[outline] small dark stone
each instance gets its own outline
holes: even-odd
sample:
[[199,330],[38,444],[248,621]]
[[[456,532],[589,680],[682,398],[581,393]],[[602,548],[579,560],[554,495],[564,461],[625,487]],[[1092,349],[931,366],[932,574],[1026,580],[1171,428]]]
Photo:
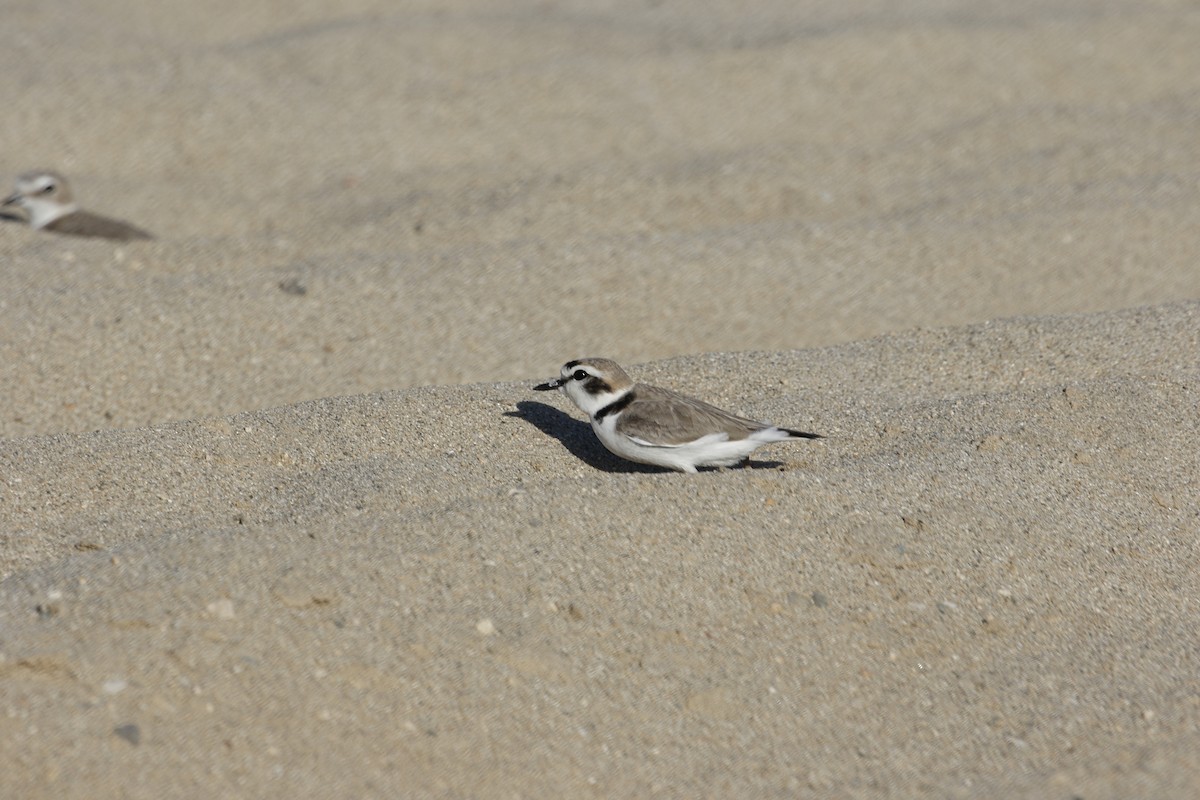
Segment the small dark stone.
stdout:
[[114,728],[113,733],[135,746],[140,745],[140,729],[136,724],[128,723]]
[[307,288],[296,278],[289,278],[279,283],[279,288],[286,293],[298,296],[304,296],[307,292]]
[[819,608],[825,608],[828,604],[828,598],[822,593],[818,591],[817,592],[813,592],[811,598],[814,605]]

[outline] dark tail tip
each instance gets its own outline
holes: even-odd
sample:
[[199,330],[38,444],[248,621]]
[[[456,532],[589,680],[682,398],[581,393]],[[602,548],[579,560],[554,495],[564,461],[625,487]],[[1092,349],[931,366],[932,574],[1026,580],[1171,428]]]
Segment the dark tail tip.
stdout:
[[793,438],[816,439],[826,438],[819,434],[794,430],[785,428],[781,429]]

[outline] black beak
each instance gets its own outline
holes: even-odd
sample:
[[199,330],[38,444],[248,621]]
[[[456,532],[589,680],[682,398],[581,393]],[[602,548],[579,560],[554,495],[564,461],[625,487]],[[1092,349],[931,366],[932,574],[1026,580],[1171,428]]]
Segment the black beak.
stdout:
[[556,389],[562,386],[565,381],[562,379],[557,379],[539,384],[533,387],[533,390],[538,391],[547,391]]
[[3,200],[0,204],[0,206],[18,205],[22,197],[21,193],[14,193]]

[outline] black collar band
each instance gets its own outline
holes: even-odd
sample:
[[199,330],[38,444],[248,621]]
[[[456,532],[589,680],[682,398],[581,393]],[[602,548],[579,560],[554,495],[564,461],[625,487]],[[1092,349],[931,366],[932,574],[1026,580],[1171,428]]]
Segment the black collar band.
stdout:
[[631,389],[624,394],[623,396],[599,409],[594,415],[594,419],[598,422],[603,420],[605,416],[622,411],[635,399],[635,392]]

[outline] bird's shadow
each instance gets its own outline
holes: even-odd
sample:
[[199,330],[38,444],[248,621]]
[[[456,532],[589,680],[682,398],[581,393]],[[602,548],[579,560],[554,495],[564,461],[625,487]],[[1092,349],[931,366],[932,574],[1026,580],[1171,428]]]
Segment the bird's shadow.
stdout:
[[[558,439],[570,453],[593,468],[609,473],[665,473],[674,471],[667,468],[627,461],[609,452],[596,437],[589,423],[575,419],[563,411],[544,403],[532,401],[519,401],[515,411],[504,412],[505,416],[521,419],[533,425],[549,436]],[[773,461],[748,461],[742,467],[753,469],[777,469],[784,466],[783,462]]]

